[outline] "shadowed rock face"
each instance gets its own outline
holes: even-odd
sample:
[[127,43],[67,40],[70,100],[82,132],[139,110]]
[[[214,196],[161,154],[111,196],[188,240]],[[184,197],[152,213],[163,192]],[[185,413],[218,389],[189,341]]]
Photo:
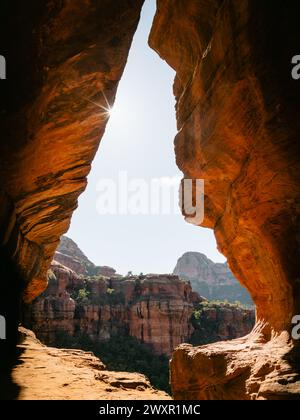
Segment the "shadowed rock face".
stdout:
[[300,84],[291,78],[291,59],[298,49],[299,27],[295,19],[300,10],[297,2],[237,1],[158,0],[158,8],[150,37],[150,44],[177,72],[174,88],[176,98],[178,133],[175,140],[177,164],[187,178],[205,179],[205,218],[203,226],[214,229],[220,251],[226,256],[232,272],[249,291],[257,307],[256,326],[249,337],[241,341],[195,349],[186,345],[175,352],[171,366],[173,390],[176,398],[228,399],[234,397],[233,389],[238,389],[237,398],[291,398],[300,393],[300,385],[297,381],[299,370],[299,349],[291,340],[292,316],[300,313],[299,283],[300,259],[299,199],[300,195],[299,172],[300,163],[299,118]]
[[86,186],[86,177],[108,120],[103,108],[113,104],[117,86],[125,66],[133,35],[137,26],[143,0],[59,1],[42,0],[28,4],[24,2],[6,1],[1,2],[0,49],[7,61],[7,78],[1,87],[0,120],[2,140],[0,146],[0,233],[0,246],[19,268],[26,283],[25,300],[30,301],[46,287],[46,274],[60,237],[68,228],[71,215],[77,204],[77,198]]
[[0,53],[5,57],[7,68],[6,80],[1,80],[0,111],[0,260],[1,284],[0,315],[6,318],[7,340],[0,340],[0,393],[11,388],[10,395],[15,399],[18,389],[10,377],[10,371],[15,359],[20,300],[30,301],[41,293],[47,286],[46,274],[61,235],[68,229],[70,218],[77,205],[77,198],[86,186],[86,177],[104,131],[107,118],[101,106],[107,107],[106,100],[112,104],[127,58],[133,35],[137,26],[143,0],[81,0],[45,0],[26,2],[3,0],[0,5]]
[[210,343],[238,338],[249,334],[253,327],[255,322],[255,314],[254,310],[243,307],[240,305],[219,302],[219,303],[204,301],[195,306],[195,310],[191,322],[194,329],[191,339],[189,342],[194,345],[201,345]]

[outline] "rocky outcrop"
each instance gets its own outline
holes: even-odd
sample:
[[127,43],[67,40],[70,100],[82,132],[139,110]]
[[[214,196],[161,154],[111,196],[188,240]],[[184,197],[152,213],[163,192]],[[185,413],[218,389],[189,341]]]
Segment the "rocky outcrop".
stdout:
[[219,249],[226,257],[233,274],[249,291],[256,305],[256,325],[251,335],[241,340],[195,348],[188,346],[180,347],[174,354],[171,365],[173,391],[176,398],[208,399],[293,398],[300,395],[299,368],[299,342],[291,340],[292,316],[300,313],[299,284],[300,261],[299,180],[300,153],[298,137],[300,130],[300,84],[291,78],[291,60],[298,48],[299,28],[296,17],[299,11],[296,2],[266,2],[257,0],[229,1],[158,0],[158,7],[150,38],[150,44],[176,71],[175,92],[178,132],[175,141],[176,162],[186,178],[205,180],[205,215],[203,226],[214,229]]
[[[73,240],[63,236],[56,255],[67,256],[68,267],[54,260],[48,275],[48,288],[25,310],[25,324],[34,331],[43,342],[54,346],[59,344],[65,336],[74,337],[78,334],[84,335],[95,342],[107,341],[116,336],[129,336],[137,338],[139,342],[147,344],[158,354],[171,355],[175,347],[184,342],[191,342],[195,344],[201,344],[240,337],[250,332],[254,322],[254,312],[237,305],[209,302],[192,289],[189,280],[180,280],[176,275],[146,275],[123,277],[115,274],[115,269],[111,277],[98,275],[90,276],[81,274],[86,272],[95,273],[100,267],[96,267],[85,255]],[[72,267],[76,268],[79,263],[79,272],[73,271]],[[208,259],[203,254],[203,259]]]
[[196,305],[191,321],[194,330],[192,334],[190,342],[194,345],[199,345],[211,343],[219,341],[230,340],[244,336],[250,333],[255,323],[255,314],[254,310],[243,307],[241,305],[225,303],[215,303],[206,301],[202,301]]
[[87,277],[79,276],[71,270],[54,261],[49,276],[49,285],[45,292],[32,303],[25,312],[25,324],[32,329],[42,341],[49,345],[58,345],[64,336],[74,337],[78,333],[88,336],[92,341],[97,342],[109,340],[117,335],[125,336],[129,335],[150,346],[159,354],[171,355],[175,347],[184,342],[190,342],[194,344],[204,344],[220,340],[226,340],[240,337],[249,333],[254,325],[254,311],[237,305],[222,303],[211,303],[200,297],[197,293],[193,292],[188,282],[179,280],[177,276],[167,275],[149,275],[142,277],[117,278],[93,277]]
[[66,236],[62,236],[54,257],[56,261],[76,272],[78,274],[86,275],[88,276],[101,275],[109,277],[116,275],[116,270],[111,267],[105,266],[97,266],[91,262],[74,241]]
[[[68,268],[54,262],[51,267],[53,272],[49,274],[49,284],[47,289],[32,303],[26,315],[25,323],[31,328],[43,342],[54,346],[59,341],[61,334],[66,334],[72,337],[77,333],[85,334],[94,341],[101,341],[108,340],[113,336],[120,334],[136,337],[140,342],[150,345],[156,353],[170,355],[176,346],[190,339],[193,329],[190,320],[194,309],[193,302],[197,300],[189,283],[181,280],[176,276],[170,275],[149,275],[137,277],[133,276],[122,278],[88,277],[79,276]],[[198,302],[202,300],[198,297]]]
[[10,356],[15,350],[19,320],[20,300],[30,302],[47,287],[47,272],[60,238],[68,229],[72,213],[77,206],[77,199],[86,187],[88,173],[108,121],[107,107],[113,105],[118,84],[124,69],[134,33],[138,23],[143,0],[103,0],[99,1],[43,0],[36,2],[22,2],[14,0],[2,0],[0,8],[0,54],[5,57],[7,69],[6,80],[1,80],[0,111],[0,222],[0,315],[6,318],[7,340],[0,340],[0,371],[7,373]]
[[249,294],[245,288],[235,279],[227,264],[228,263],[215,263],[208,258],[204,254],[196,252],[187,252],[179,258],[173,273],[179,277],[190,281],[193,289],[201,295],[209,300],[227,300],[233,303],[237,301],[247,305],[252,305],[253,303]]
[[108,119],[107,108],[113,104],[118,84],[125,66],[132,39],[138,23],[143,0],[94,1],[45,0],[28,4],[21,2],[4,0],[1,5],[0,50],[5,57],[7,65],[7,78],[1,84],[0,123],[2,138],[0,149],[0,181],[0,252],[12,260],[21,272],[25,288],[24,299],[29,302],[47,287],[46,274],[61,236],[68,228],[71,215],[77,205],[77,198],[86,186],[86,179]]
[[[19,386],[19,391],[13,399],[24,400],[68,400],[162,400],[171,399],[166,393],[154,389],[150,384],[148,379],[143,375],[135,373],[108,371],[102,362],[91,353],[78,350],[72,350],[49,348],[39,342],[31,331],[21,328],[22,342],[19,346],[20,358],[12,373],[12,378],[16,386]],[[9,394],[9,389],[4,390]]]
[[251,334],[243,338],[197,347],[193,347],[186,344],[181,345],[174,353],[171,365],[171,377],[173,393],[176,399],[227,400],[248,400],[253,399],[266,400],[299,400],[300,389],[297,382],[299,377],[293,368],[293,348],[291,340],[287,348],[286,342],[288,337],[282,334],[274,337],[266,343],[258,338],[261,331],[257,331],[258,325]]

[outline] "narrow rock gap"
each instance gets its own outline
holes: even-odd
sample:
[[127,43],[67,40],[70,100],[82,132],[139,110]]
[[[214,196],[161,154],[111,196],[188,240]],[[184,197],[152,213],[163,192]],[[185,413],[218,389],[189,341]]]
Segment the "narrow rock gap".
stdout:
[[[216,266],[206,256],[180,249],[174,275],[143,275],[144,271],[172,272],[174,265],[174,245],[188,243],[200,251],[199,238],[208,238],[207,231],[198,229],[196,243],[182,230],[179,221],[167,229],[170,217],[157,230],[151,218],[144,227],[137,217],[111,225],[108,217],[94,240],[86,233],[95,220],[87,214],[78,231],[79,244],[96,263],[110,264],[123,274],[124,290],[118,288],[119,276],[109,267],[97,266],[89,261],[82,276],[54,261],[46,275],[61,235],[68,230],[70,218],[85,183],[93,159],[95,168],[101,153],[94,158],[109,116],[120,125],[115,144],[104,137],[100,149],[104,159],[107,144],[114,145],[114,158],[105,159],[97,175],[92,170],[89,181],[97,189],[96,178],[117,176],[115,169],[129,169],[131,177],[153,176],[153,168],[160,168],[156,176],[173,175],[163,156],[171,144],[163,140],[172,138],[168,126],[163,109],[166,103],[163,92],[171,77],[157,78],[159,89],[149,89],[146,101],[143,88],[136,97],[132,88],[122,106],[112,106],[124,70],[133,35],[138,24],[142,0],[114,2],[103,0],[81,9],[76,2],[51,1],[50,8],[20,5],[16,16],[14,1],[3,0],[1,4],[0,51],[7,67],[0,104],[0,123],[3,140],[0,144],[0,258],[1,286],[0,306],[1,328],[7,328],[7,341],[0,341],[1,351],[8,356],[0,361],[1,391],[5,388],[12,398],[18,396],[19,389],[10,374],[13,367],[25,382],[23,360],[15,351],[21,294],[27,304],[40,295],[49,279],[49,287],[32,305],[34,315],[39,315],[39,304],[47,313],[45,323],[50,338],[65,331],[60,325],[75,320],[71,326],[74,336],[83,329],[93,336],[95,326],[99,334],[99,317],[107,316],[108,334],[119,327],[112,322],[113,316],[127,322],[123,308],[129,301],[137,315],[153,310],[154,326],[150,335],[144,325],[145,319],[135,321],[128,329],[133,336],[143,328],[143,341],[148,345],[155,336],[163,351],[174,339],[175,325],[172,318],[167,329],[172,338],[163,344],[160,339],[171,309],[176,313],[193,308],[193,327],[202,335],[209,325],[217,335],[216,325],[220,312],[190,290],[182,294],[181,282],[176,276],[195,259],[206,267],[201,274],[217,268],[229,271],[223,259]],[[250,1],[231,2],[214,0],[207,2],[157,0],[158,12],[151,30],[150,45],[176,72],[174,91],[177,100],[177,124],[180,129],[175,140],[176,162],[186,178],[205,178],[205,227],[214,228],[219,248],[227,256],[230,267],[251,292],[257,307],[256,326],[246,337],[197,348],[190,352],[191,345],[182,346],[174,352],[171,365],[172,388],[176,399],[295,399],[299,394],[299,341],[294,337],[293,319],[299,312],[299,221],[297,205],[299,189],[299,90],[289,67],[299,39],[298,11],[295,3]],[[153,99],[152,106],[147,112],[148,131],[140,128],[142,107]],[[154,76],[154,69],[150,66],[132,78],[131,85],[136,87],[146,74]],[[82,352],[49,351],[54,361],[58,354],[64,359]],[[164,233],[171,240],[160,249],[156,232]],[[116,333],[115,354],[119,354],[124,337]],[[24,332],[26,343],[37,344],[33,337]],[[228,317],[237,315],[225,305],[224,311]],[[101,206],[94,203],[91,207],[96,217]],[[57,307],[62,309],[63,317],[54,318]],[[150,147],[140,153],[143,138]],[[232,335],[234,330],[227,325],[222,332]],[[104,309],[101,313],[92,309],[100,303]],[[151,294],[151,305],[147,307],[146,293]],[[124,247],[124,225],[129,242]],[[133,234],[136,230],[143,234],[137,241]],[[89,189],[78,203],[80,210]],[[151,258],[145,253],[144,249],[152,249]],[[99,267],[107,274],[99,278]],[[70,232],[76,226],[76,212]],[[26,352],[26,345],[21,344],[19,350]],[[58,252],[66,260],[71,255]],[[108,123],[106,136],[112,131]],[[14,367],[16,355],[20,363]],[[108,380],[100,374],[99,381]]]

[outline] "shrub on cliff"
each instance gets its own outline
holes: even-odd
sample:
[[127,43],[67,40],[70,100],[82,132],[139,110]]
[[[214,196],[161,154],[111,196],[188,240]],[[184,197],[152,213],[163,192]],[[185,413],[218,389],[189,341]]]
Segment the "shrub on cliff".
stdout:
[[[196,305],[194,309],[193,314],[190,320],[193,327],[194,331],[190,340],[191,344],[196,345],[203,345],[218,341],[225,339],[231,339],[236,338],[239,336],[238,332],[245,333],[249,332],[253,326],[254,322],[254,311],[241,304],[240,302],[230,303],[227,301],[221,301],[216,300],[212,301],[204,301]],[[240,322],[234,320],[234,313],[239,313],[241,318]],[[228,321],[224,315],[230,311],[232,314],[232,319]]]
[[72,299],[75,301],[76,305],[83,306],[81,305],[85,305],[89,303],[89,296],[90,292],[85,288],[81,288],[81,289],[73,291],[71,294]]

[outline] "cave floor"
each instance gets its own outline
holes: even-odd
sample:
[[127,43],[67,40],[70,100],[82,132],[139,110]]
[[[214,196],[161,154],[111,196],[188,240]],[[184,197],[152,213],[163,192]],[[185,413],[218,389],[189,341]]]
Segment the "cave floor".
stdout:
[[101,361],[91,353],[78,350],[57,349],[45,346],[39,341],[31,331],[21,328],[22,340],[20,346],[20,354],[18,362],[12,370],[12,379],[20,391],[15,399],[24,400],[171,400],[170,396],[164,392],[153,389],[145,376],[137,373],[119,372],[106,371]]

